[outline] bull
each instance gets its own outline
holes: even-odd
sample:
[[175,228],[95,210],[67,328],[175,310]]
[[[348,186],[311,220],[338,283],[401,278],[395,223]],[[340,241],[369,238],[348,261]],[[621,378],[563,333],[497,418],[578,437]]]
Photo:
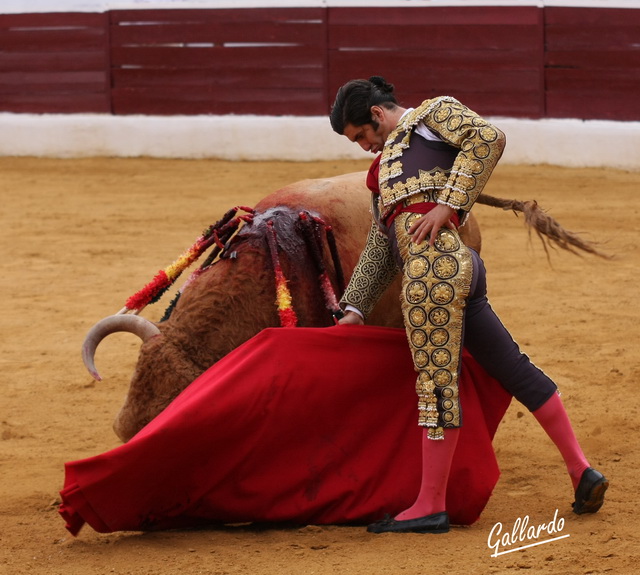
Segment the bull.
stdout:
[[[89,332],[83,345],[83,359],[89,371],[96,379],[100,379],[94,363],[95,352],[101,340],[110,333],[121,331],[134,333],[142,339],[138,360],[125,400],[114,421],[113,428],[118,437],[126,442],[166,407],[184,388],[218,360],[265,328],[282,325],[282,316],[274,302],[279,285],[278,272],[285,278],[297,325],[303,327],[331,326],[336,299],[327,290],[343,288],[356,264],[370,226],[369,194],[364,185],[365,173],[353,173],[335,177],[301,181],[287,186],[267,196],[256,205],[251,215],[236,234],[222,245],[214,262],[206,262],[183,289],[167,320],[152,322],[136,314],[141,310],[125,308],[122,312],[98,322]],[[566,249],[595,250],[558,226],[531,202],[526,203],[497,199],[484,195],[477,201],[499,207],[524,212],[527,221],[540,234]],[[394,284],[385,293],[368,320],[369,324],[391,327],[402,327],[398,285]],[[464,243],[479,252],[481,248],[481,233],[473,213],[460,231]],[[323,249],[323,243],[318,241],[318,227],[302,226],[303,221],[322,222],[335,241],[334,250]]]

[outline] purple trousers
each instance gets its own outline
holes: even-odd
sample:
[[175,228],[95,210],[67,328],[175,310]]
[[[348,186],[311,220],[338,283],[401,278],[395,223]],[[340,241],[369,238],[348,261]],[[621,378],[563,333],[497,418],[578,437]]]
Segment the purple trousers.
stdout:
[[[471,248],[467,248],[472,255],[473,271],[471,286],[464,313],[463,338],[463,345],[473,356],[475,360],[511,394],[530,411],[534,411],[543,405],[557,390],[557,385],[524,354],[500,320],[489,303],[487,296],[486,268],[478,253]],[[398,248],[395,226],[390,226],[386,231],[390,240],[391,250],[398,264],[402,268],[404,264]]]
[[497,379],[506,390],[531,411],[538,409],[556,392],[557,387],[553,381],[530,361],[529,357],[522,352],[489,304],[486,287],[486,271],[483,261],[475,251],[470,249],[473,259],[473,278],[465,312],[464,329],[464,346],[490,375]]

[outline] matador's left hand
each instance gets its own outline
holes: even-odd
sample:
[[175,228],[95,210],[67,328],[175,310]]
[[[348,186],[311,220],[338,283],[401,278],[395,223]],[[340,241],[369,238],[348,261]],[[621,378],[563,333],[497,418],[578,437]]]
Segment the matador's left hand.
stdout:
[[412,237],[412,241],[418,244],[425,240],[429,234],[429,245],[433,246],[437,236],[437,231],[442,228],[457,229],[451,219],[454,213],[454,209],[444,204],[439,204],[429,212],[416,220],[409,229],[408,232]]

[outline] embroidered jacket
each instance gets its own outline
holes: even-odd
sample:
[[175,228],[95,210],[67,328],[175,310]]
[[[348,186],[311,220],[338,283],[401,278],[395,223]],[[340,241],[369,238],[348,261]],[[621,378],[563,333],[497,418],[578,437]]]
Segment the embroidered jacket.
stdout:
[[[386,288],[390,285],[398,271],[390,248],[389,239],[379,230],[377,222],[390,215],[398,204],[417,194],[424,194],[432,201],[450,206],[457,211],[461,224],[465,222],[471,208],[487,182],[505,147],[505,137],[502,132],[452,97],[444,96],[426,101],[403,117],[387,139],[380,161],[379,194],[373,201],[374,220],[364,249],[341,301],[341,306],[352,305],[368,316]],[[443,142],[430,142],[413,132],[420,123],[439,136]]]
[[[386,141],[380,162],[379,184],[380,188],[380,210],[382,217],[389,213],[397,202],[422,191],[435,191],[435,200],[460,212],[462,223],[487,182],[505,147],[505,138],[502,132],[455,99],[445,96],[426,101],[404,116]],[[435,174],[430,174],[436,166],[423,166],[424,174],[405,174],[403,156],[411,144],[411,138],[414,128],[421,122],[446,143],[459,150],[452,166]]]

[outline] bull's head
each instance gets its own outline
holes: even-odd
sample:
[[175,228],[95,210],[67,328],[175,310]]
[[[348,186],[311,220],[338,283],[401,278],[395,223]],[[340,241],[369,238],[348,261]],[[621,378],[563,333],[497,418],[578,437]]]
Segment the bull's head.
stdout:
[[[211,243],[219,245],[219,257],[196,272],[186,284],[168,319],[154,323],[134,313],[120,313],[104,319],[91,328],[84,342],[82,353],[85,365],[94,378],[100,379],[95,363],[95,353],[101,341],[113,332],[129,332],[141,337],[142,347],[126,399],[114,423],[114,430],[121,439],[128,440],[154,417],[193,380],[222,357],[265,328],[283,325],[282,308],[279,313],[276,297],[280,288],[288,289],[292,301],[296,324],[300,326],[327,326],[332,324],[338,296],[327,299],[327,282],[337,293],[344,286],[340,257],[347,270],[353,268],[366,233],[366,194],[362,194],[363,205],[355,217],[337,217],[334,205],[344,205],[342,198],[327,196],[327,188],[335,194],[343,189],[324,179],[291,186],[263,200],[237,234]],[[335,250],[328,249],[327,237],[336,238]],[[360,196],[350,191],[347,196]],[[283,273],[279,280],[278,267]],[[147,293],[149,299],[157,294]]]

